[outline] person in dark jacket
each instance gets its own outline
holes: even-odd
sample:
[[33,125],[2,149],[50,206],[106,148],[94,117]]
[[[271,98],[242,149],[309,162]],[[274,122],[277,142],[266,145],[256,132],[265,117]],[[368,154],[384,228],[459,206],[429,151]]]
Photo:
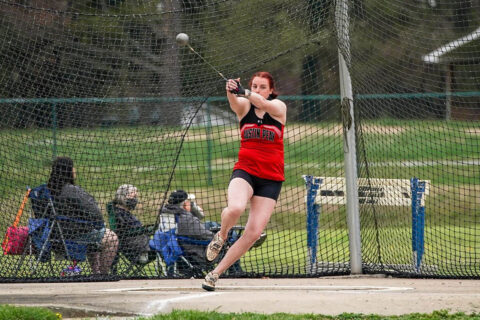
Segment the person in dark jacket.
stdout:
[[199,216],[192,212],[192,202],[189,198],[189,194],[183,190],[175,190],[170,194],[167,205],[163,209],[162,213],[170,213],[176,215],[177,219],[177,235],[186,236],[196,239],[203,240],[211,240],[214,234],[210,231],[200,219]]
[[[169,214],[175,216],[177,228],[176,233],[179,236],[183,236],[198,240],[206,240],[210,241],[214,235],[211,231],[206,228],[204,223],[196,216],[191,213],[191,203],[188,199],[188,193],[183,190],[175,190],[170,195],[167,204],[161,209],[161,214]],[[198,264],[204,264],[205,260],[204,256],[205,246],[200,245],[183,243],[182,246],[184,252],[187,252],[189,257]]]
[[116,226],[116,232],[118,236],[120,245],[118,250],[133,263],[145,264],[149,262],[149,254],[150,250],[149,243],[150,236],[154,231],[154,225],[143,226],[142,222],[131,212],[136,208],[138,201],[138,189],[134,186],[130,184],[122,184],[117,190],[113,202]]
[[47,186],[53,199],[58,215],[67,218],[60,220],[60,224],[63,235],[67,239],[80,242],[88,242],[96,250],[89,250],[87,254],[92,270],[93,274],[108,274],[118,248],[118,239],[115,233],[105,227],[102,213],[94,197],[79,186],[75,185],[76,171],[72,159],[68,157],[57,157],[53,162],[50,176]]
[[[220,225],[218,223],[212,222],[202,222],[199,217],[204,217],[203,210],[194,203],[193,206],[197,206],[197,208],[192,210],[193,196],[182,189],[173,191],[172,191],[168,199],[168,203],[161,209],[161,214],[172,215],[176,217],[176,224],[177,228],[176,233],[178,236],[182,236],[197,240],[204,240],[205,244],[194,244],[182,242],[181,245],[185,255],[187,256],[191,263],[197,266],[200,266],[200,269],[204,268],[208,265],[205,259],[205,252],[206,244],[213,239],[214,233],[209,230],[209,226],[215,227]],[[229,270],[233,272],[241,271],[240,263],[238,260]],[[236,240],[236,234],[232,236]],[[195,211],[201,211],[201,214]]]

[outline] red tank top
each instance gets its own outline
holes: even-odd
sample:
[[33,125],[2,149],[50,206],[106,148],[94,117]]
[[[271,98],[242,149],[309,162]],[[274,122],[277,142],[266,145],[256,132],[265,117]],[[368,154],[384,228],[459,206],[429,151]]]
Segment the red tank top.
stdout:
[[284,125],[274,119],[267,113],[265,113],[263,119],[258,117],[255,113],[255,106],[252,105],[248,113],[241,119],[240,123],[241,143],[238,155],[238,160],[233,169],[241,169],[257,177],[277,181],[284,181],[284,146],[283,141],[284,129]]

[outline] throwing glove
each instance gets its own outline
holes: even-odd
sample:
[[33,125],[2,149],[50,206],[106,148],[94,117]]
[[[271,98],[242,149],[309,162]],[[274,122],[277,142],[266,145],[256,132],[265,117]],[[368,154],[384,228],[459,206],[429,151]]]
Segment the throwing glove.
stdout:
[[239,95],[245,95],[245,90],[242,86],[239,81],[235,80],[237,84],[237,88],[234,90],[230,90],[231,93]]

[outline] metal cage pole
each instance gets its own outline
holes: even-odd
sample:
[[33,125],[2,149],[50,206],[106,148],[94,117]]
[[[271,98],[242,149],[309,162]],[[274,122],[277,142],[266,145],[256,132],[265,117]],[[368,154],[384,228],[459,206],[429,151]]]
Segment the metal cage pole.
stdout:
[[338,48],[339,62],[339,72],[341,95],[341,102],[344,136],[344,152],[346,187],[346,201],[347,221],[349,233],[350,265],[352,274],[358,274],[362,273],[362,267],[361,244],[358,194],[356,147],[352,85],[348,66],[350,65],[349,15],[348,14],[348,0],[337,0],[335,10],[335,20],[339,50]]

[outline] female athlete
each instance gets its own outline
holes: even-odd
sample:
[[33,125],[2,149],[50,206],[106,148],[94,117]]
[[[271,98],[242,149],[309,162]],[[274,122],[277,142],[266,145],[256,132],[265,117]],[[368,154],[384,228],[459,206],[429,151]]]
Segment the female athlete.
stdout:
[[232,246],[213,271],[208,273],[201,287],[209,292],[215,290],[215,284],[221,274],[246,253],[261,235],[272,214],[284,180],[284,150],[283,139],[287,108],[284,102],[278,99],[272,75],[265,71],[255,73],[250,80],[249,85],[250,89],[244,89],[238,79],[229,79],[226,84],[227,97],[231,108],[236,114],[240,122],[241,144],[238,156],[238,160],[234,167],[228,189],[227,207],[221,213],[221,229],[215,236],[206,249],[206,258],[210,263],[216,259],[222,248],[229,231],[237,222],[250,201],[250,210],[248,220],[242,235]]

